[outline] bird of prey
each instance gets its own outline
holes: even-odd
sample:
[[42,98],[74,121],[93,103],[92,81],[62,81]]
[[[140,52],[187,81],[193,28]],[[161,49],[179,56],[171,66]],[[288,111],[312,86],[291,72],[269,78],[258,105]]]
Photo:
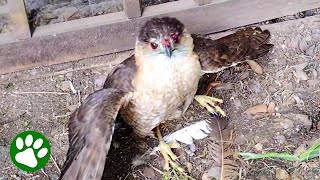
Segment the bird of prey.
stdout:
[[141,137],[152,136],[156,128],[159,141],[160,151],[165,159],[165,169],[178,166],[175,162],[176,157],[172,152],[170,146],[163,141],[159,128],[159,124],[183,114],[188,108],[194,99],[211,112],[216,111],[224,113],[216,104],[222,100],[203,95],[195,95],[201,76],[206,73],[215,73],[239,63],[258,58],[266,54],[273,45],[266,42],[270,35],[269,31],[258,28],[247,28],[217,40],[208,39],[201,36],[191,35],[180,21],[175,18],[165,17],[161,18],[154,18],[146,22],[140,30],[136,40],[134,54],[123,62],[108,76],[102,89],[91,94],[79,108],[71,115],[69,123],[69,148],[66,161],[59,179],[67,180],[74,179],[80,180],[85,179],[101,179],[107,154],[111,143],[116,117],[119,113],[129,125],[133,127],[135,133]]

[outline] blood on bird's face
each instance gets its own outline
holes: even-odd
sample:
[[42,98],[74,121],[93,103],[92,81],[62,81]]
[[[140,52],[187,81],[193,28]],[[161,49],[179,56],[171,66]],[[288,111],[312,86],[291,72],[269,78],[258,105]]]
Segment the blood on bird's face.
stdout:
[[[170,35],[164,37],[162,36],[161,35],[159,39],[151,39],[150,41],[150,45],[151,49],[155,51],[159,51],[160,54],[164,54],[170,58],[171,58],[172,55],[174,50],[176,49],[176,47],[180,42],[179,36],[178,33],[170,33]],[[161,47],[160,48],[160,49],[157,48]]]

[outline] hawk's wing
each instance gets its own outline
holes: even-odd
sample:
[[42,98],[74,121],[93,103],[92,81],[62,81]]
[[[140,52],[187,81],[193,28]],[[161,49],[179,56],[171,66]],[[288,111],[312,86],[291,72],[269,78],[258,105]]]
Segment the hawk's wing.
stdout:
[[137,68],[136,68],[134,56],[131,56],[118,66],[108,77],[104,85],[104,89],[95,92],[88,96],[84,103],[71,115],[69,122],[69,149],[67,153],[67,159],[64,165],[60,178],[62,180],[68,180],[72,179],[81,180],[100,180],[102,176],[106,158],[111,142],[114,129],[115,120],[118,112],[125,102],[129,101],[128,94],[133,91],[132,83],[131,83]]
[[233,66],[246,60],[252,60],[260,57],[266,54],[274,45],[266,43],[270,36],[270,32],[267,30],[262,31],[260,28],[247,28],[222,38],[215,40],[210,39],[201,37],[196,35],[192,35],[194,40],[194,48],[195,52],[199,55],[201,65],[204,72],[209,73],[215,73],[220,71],[231,66]]
[[127,93],[116,89],[108,88],[110,89],[103,89],[92,93],[78,109],[71,115],[69,123],[69,149],[67,155],[67,159],[64,165],[60,178],[62,180],[68,180],[72,179],[81,180],[100,180],[102,176],[107,155],[111,142],[114,129],[115,119],[119,110],[124,102]]

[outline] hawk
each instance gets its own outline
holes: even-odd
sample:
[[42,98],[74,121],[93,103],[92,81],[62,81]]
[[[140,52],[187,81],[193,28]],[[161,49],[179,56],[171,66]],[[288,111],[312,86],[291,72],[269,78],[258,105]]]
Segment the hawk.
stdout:
[[132,126],[136,134],[141,137],[152,136],[156,127],[159,142],[160,150],[166,161],[165,168],[178,165],[173,161],[177,158],[171,151],[170,146],[163,141],[159,128],[159,124],[183,114],[188,108],[194,99],[211,112],[217,111],[224,115],[222,110],[215,104],[222,100],[203,95],[195,95],[201,76],[206,73],[216,73],[224,69],[246,61],[258,58],[269,52],[273,45],[266,43],[270,35],[268,30],[263,31],[259,28],[247,28],[225,37],[215,40],[190,34],[181,22],[175,18],[165,17],[161,18],[154,18],[146,22],[140,30],[136,40],[134,54],[119,65],[107,78],[102,89],[91,94],[75,112],[71,115],[69,123],[69,148],[66,161],[59,179],[101,179],[107,154],[110,146],[114,130],[116,115],[120,114],[128,124]]

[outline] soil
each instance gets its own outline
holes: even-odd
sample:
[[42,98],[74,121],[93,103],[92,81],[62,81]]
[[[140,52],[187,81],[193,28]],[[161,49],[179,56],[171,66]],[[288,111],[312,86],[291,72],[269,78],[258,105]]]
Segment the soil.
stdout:
[[[221,98],[225,101],[221,106],[228,114],[229,127],[235,127],[235,139],[234,146],[236,152],[287,152],[294,153],[296,149],[302,145],[308,145],[315,140],[320,138],[320,45],[320,15],[311,17],[278,23],[266,26],[272,34],[270,41],[275,45],[271,53],[257,61],[262,67],[264,71],[262,75],[253,72],[246,63],[223,71],[214,75],[205,75],[200,84],[200,91],[214,80],[221,81],[222,85],[213,89],[212,93],[217,97]],[[105,78],[118,63],[132,52],[128,51],[111,55],[101,56],[53,66],[37,68],[31,70],[2,75],[0,79],[0,164],[0,179],[57,179],[65,158],[68,147],[67,129],[66,127],[70,113],[93,91],[101,88]],[[161,156],[150,155],[151,147],[143,140],[132,137],[130,127],[126,126],[119,117],[117,124],[116,131],[106,165],[104,179],[161,179],[162,173],[163,160]],[[305,162],[295,162],[265,159],[261,160],[248,160],[239,159],[239,179],[296,179],[315,180],[320,179],[320,163],[318,158]],[[33,173],[28,173],[18,170],[11,162],[9,154],[10,143],[16,134],[28,129],[32,129],[43,133],[49,140],[52,147],[52,158],[43,170]],[[212,164],[213,160],[206,156],[208,149],[208,138],[196,142],[193,153],[187,153],[188,147],[184,146],[176,151],[184,168],[188,163],[192,166],[190,176],[200,180],[203,174]],[[202,120],[212,120],[213,117],[195,102],[191,106],[182,118],[168,122],[164,126],[163,130],[165,134]],[[260,104],[264,104],[270,107],[274,104],[272,111],[251,116],[244,113],[248,108]],[[70,81],[77,92],[75,94],[70,87]],[[101,66],[92,68],[93,64],[101,64]],[[116,60],[109,61],[110,57]]]

